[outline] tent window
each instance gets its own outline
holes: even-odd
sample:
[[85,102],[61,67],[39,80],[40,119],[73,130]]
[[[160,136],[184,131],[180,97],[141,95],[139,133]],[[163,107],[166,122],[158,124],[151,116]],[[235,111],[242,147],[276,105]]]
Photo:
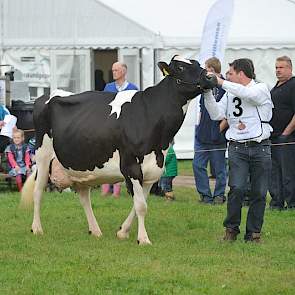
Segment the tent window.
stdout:
[[29,91],[31,99],[32,98],[36,98],[37,96],[37,87],[29,87]]
[[31,57],[23,57],[19,58],[21,59],[21,62],[35,62],[35,57],[33,56],[29,56]]

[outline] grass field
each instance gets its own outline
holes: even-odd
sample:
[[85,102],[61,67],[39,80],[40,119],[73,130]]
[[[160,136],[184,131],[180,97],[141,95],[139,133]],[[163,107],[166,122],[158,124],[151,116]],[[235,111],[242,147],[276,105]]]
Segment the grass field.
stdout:
[[[95,214],[104,236],[98,240],[88,235],[86,218],[77,196],[73,193],[45,193],[42,209],[44,236],[34,236],[30,231],[32,213],[18,209],[19,195],[16,193],[0,192],[1,228],[0,251],[0,294],[173,294],[245,294],[253,295],[260,294],[295,294],[295,211],[274,212],[266,210],[262,244],[245,244],[240,234],[238,241],[232,244],[220,242],[223,232],[222,221],[225,214],[225,206],[208,206],[198,203],[195,191],[189,188],[175,188],[177,201],[168,203],[160,197],[150,196],[146,227],[153,245],[141,247],[136,244],[137,223],[134,224],[128,240],[120,241],[115,238],[116,231],[129,212],[132,200],[125,191],[120,199],[101,197],[98,191],[93,191],[92,202]],[[244,218],[247,209],[243,209]],[[243,218],[242,231],[245,222]]]
[[178,160],[178,173],[179,175],[188,176],[193,176],[192,161],[193,160]]

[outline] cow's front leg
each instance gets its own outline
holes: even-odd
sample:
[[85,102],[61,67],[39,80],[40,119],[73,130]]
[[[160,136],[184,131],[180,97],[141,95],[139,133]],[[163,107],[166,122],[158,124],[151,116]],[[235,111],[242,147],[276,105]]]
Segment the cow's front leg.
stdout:
[[[136,214],[134,206],[133,206],[128,216],[121,226],[119,231],[117,233],[117,237],[120,239],[124,239],[129,238],[129,232],[131,228],[132,223]],[[152,184],[143,184],[143,191],[145,199],[147,200],[147,197],[150,191]]]
[[89,233],[93,235],[94,236],[99,237],[103,234],[102,233],[98,225],[91,206],[90,193],[90,189],[88,188],[77,188],[77,193],[79,194],[80,200],[81,203],[83,207],[87,218],[89,230]]
[[133,185],[134,195],[133,200],[134,198],[134,206],[136,214],[138,218],[138,241],[139,245],[151,244],[151,242],[149,239],[145,228],[144,219],[147,212],[147,206],[146,199],[145,197],[143,188],[138,180],[131,179]]

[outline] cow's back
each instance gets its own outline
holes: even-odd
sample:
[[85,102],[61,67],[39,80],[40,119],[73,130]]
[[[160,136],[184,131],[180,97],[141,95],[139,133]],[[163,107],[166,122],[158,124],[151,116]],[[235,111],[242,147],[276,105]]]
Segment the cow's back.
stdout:
[[95,167],[102,168],[104,163],[111,157],[118,147],[117,145],[119,133],[119,126],[118,121],[110,117],[111,108],[109,104],[114,98],[116,94],[105,92],[84,92],[84,93],[61,98],[57,97],[51,100],[49,105],[54,149],[59,160],[64,167],[80,171],[89,170],[93,170]]

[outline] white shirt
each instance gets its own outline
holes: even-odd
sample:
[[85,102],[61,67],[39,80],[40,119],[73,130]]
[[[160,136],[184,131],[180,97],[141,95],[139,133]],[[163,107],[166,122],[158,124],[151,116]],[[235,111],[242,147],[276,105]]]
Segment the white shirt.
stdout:
[[270,93],[265,83],[257,83],[253,80],[246,86],[240,84],[227,81],[223,82],[222,88],[227,91],[220,101],[216,102],[211,90],[204,94],[206,107],[212,120],[221,120],[226,117],[229,127],[226,133],[227,140],[232,140],[241,142],[250,140],[260,142],[265,139],[269,138],[272,128],[268,122],[269,122],[272,116],[272,110],[273,106]]

